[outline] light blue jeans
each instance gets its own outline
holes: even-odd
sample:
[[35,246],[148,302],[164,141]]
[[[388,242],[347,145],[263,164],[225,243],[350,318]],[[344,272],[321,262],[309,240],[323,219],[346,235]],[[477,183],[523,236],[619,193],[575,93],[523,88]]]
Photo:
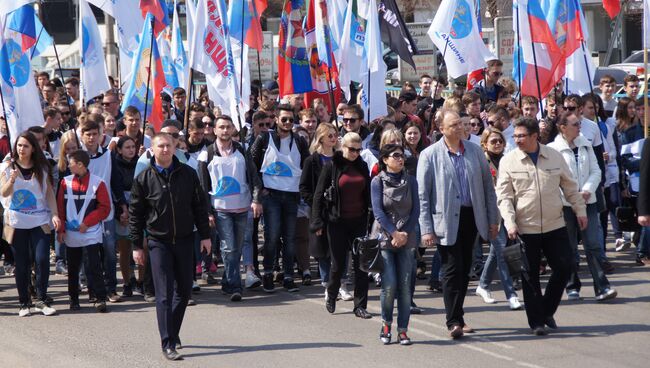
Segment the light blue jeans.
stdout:
[[242,289],[241,284],[240,267],[241,251],[247,225],[248,212],[234,213],[217,211],[216,225],[220,240],[220,248],[224,266],[224,272],[221,284],[223,291],[230,294],[237,292],[241,293]]
[[411,286],[411,278],[414,270],[415,254],[413,248],[400,248],[398,249],[382,249],[381,252],[384,264],[384,268],[381,274],[382,278],[382,285],[380,297],[382,321],[387,325],[391,325],[393,320],[394,299],[397,298],[398,314],[397,323],[398,325],[397,332],[407,332],[410,315],[410,310],[412,297]]
[[503,249],[505,248],[507,240],[507,235],[505,227],[502,224],[496,238],[490,242],[490,250],[481,275],[479,282],[481,288],[488,290],[493,279],[495,270],[499,268],[499,276],[507,299],[517,295],[514,289],[507,264],[503,256]]

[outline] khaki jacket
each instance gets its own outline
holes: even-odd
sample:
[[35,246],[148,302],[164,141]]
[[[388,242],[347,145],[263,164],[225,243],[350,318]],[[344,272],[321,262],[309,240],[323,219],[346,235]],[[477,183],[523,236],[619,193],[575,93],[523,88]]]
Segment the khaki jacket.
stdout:
[[538,161],[536,166],[528,155],[518,148],[508,153],[500,160],[498,176],[496,187],[497,204],[504,221],[507,230],[516,225],[520,234],[537,234],[546,233],[564,227],[562,192],[577,216],[586,216],[586,206],[571,172],[562,156],[559,152],[540,144]]

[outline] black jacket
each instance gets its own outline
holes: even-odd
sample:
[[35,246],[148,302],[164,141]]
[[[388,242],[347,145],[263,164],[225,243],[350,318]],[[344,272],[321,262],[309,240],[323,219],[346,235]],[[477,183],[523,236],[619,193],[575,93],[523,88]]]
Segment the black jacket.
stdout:
[[151,237],[161,242],[175,244],[176,239],[186,239],[192,236],[196,225],[201,239],[210,239],[210,230],[208,220],[207,203],[197,175],[193,168],[181,163],[174,155],[172,170],[169,175],[164,175],[158,172],[154,165],[156,159],[151,157],[150,166],[138,175],[134,181],[131,191],[131,199],[129,209],[129,226],[130,238],[136,248],[141,249],[144,231]]
[[[326,164],[323,168],[319,177],[317,186],[314,194],[310,226],[311,231],[323,229],[326,222],[338,222],[340,219],[340,212],[339,189],[338,185],[340,177],[344,173],[352,166],[361,173],[366,179],[366,189],[363,196],[365,201],[364,207],[369,210],[371,206],[370,191],[370,179],[367,165],[360,156],[354,161],[349,161],[343,157],[341,152],[336,152],[333,157],[332,161]],[[324,198],[325,191],[334,183],[333,197],[331,203]],[[324,217],[326,213],[327,218]]]
[[[272,138],[277,148],[280,149],[281,141],[279,135],[274,131],[267,132],[263,132],[257,136],[254,142],[250,148],[250,154],[254,164],[255,164],[260,179],[262,179],[262,174],[260,171],[269,142],[269,139]],[[290,133],[293,139],[291,144],[296,144],[301,156],[300,166],[303,167],[304,160],[309,156],[308,143],[301,137],[296,134]]]
[[317,186],[318,180],[323,167],[321,162],[319,153],[315,152],[304,161],[299,187],[300,195],[307,205],[313,207],[314,192]]
[[135,167],[137,162],[137,157],[135,157],[130,161],[126,161],[121,155],[116,154],[112,156],[111,187],[113,203],[115,204],[116,216],[114,217],[118,218],[121,212],[121,205],[128,205],[129,203],[124,194],[125,191],[130,191],[134,180]]
[[[245,152],[241,144],[235,141],[232,141],[233,147],[244,156],[246,164],[246,170],[247,184],[252,195],[252,201],[255,203],[261,203],[262,182],[257,174],[257,170],[250,157],[250,155]],[[211,203],[211,199],[209,193],[212,189],[212,184],[209,172],[207,167],[212,160],[214,156],[221,156],[216,142],[210,145],[206,148],[207,154],[207,161],[199,160],[197,165],[198,177],[206,197],[207,203]]]
[[[361,125],[358,133],[364,142],[371,133],[369,129],[365,126]],[[341,127],[339,131],[339,135],[342,137],[349,132],[343,127]]]
[[643,146],[640,167],[640,189],[637,202],[638,216],[646,216],[650,215],[650,138],[646,138]]

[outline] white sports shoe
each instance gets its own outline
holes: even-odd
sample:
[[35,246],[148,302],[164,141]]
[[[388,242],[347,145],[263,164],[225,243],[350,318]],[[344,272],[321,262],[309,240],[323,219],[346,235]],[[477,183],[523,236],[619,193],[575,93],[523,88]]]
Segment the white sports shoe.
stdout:
[[353,295],[348,291],[346,285],[344,284],[342,284],[339,290],[339,298],[345,301],[350,301],[354,299]]
[[40,312],[44,315],[46,316],[50,316],[56,314],[57,311],[47,303],[45,302],[39,302],[35,304],[34,308],[36,312]]
[[496,301],[492,296],[490,291],[478,286],[476,289],[475,294],[479,296],[483,299],[485,303],[490,304],[496,303]]
[[510,307],[511,310],[519,310],[523,308],[523,307],[519,300],[517,296],[514,296],[508,299]]
[[31,313],[29,307],[26,307],[24,306],[20,308],[18,314],[19,317],[26,317],[31,315]]
[[617,238],[615,242],[615,250],[618,252],[626,250],[630,248],[631,244],[631,242],[627,241],[623,238]]
[[246,289],[250,289],[255,288],[260,286],[262,282],[261,282],[260,278],[251,271],[250,271],[246,273],[245,283],[245,287]]

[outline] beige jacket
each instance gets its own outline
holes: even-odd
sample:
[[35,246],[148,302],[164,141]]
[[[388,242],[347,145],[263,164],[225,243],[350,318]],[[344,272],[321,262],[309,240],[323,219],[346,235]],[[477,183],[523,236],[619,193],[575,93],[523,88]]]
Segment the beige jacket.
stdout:
[[571,172],[561,154],[557,151],[540,144],[539,155],[537,165],[534,165],[532,159],[524,152],[518,148],[508,153],[500,160],[498,176],[496,187],[497,204],[504,221],[507,230],[516,225],[520,234],[535,234],[546,233],[564,227],[565,223],[563,216],[563,205],[560,188],[577,216],[586,216],[586,206]]

